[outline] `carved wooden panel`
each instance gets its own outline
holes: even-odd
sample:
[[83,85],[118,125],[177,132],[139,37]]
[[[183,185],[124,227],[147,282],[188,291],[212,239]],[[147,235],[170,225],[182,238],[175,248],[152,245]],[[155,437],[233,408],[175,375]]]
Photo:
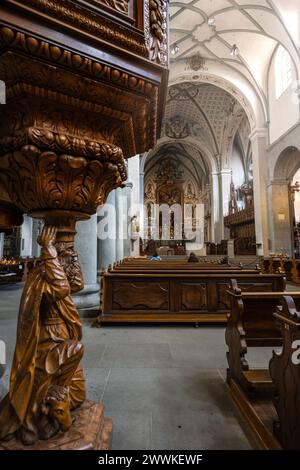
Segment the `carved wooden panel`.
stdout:
[[112,308],[122,310],[169,310],[169,283],[167,282],[159,283],[161,282],[125,282],[113,282],[112,293]]
[[226,283],[217,283],[216,288],[217,286],[217,303],[218,309],[223,309],[230,310],[230,301],[226,292],[226,291],[228,288],[228,284]]
[[103,4],[112,8],[116,10],[124,13],[128,13],[128,6],[129,0],[94,0],[95,3]]
[[208,307],[207,302],[207,283],[185,283],[181,285],[181,299],[180,297],[181,306],[180,310],[186,310],[207,311]]

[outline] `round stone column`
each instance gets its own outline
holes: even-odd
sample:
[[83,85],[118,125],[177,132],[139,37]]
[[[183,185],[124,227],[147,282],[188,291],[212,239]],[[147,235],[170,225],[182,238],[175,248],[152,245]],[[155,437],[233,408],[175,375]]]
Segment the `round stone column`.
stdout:
[[73,295],[73,300],[78,309],[85,309],[99,306],[99,285],[97,282],[97,216],[96,214],[86,221],[78,222],[76,226],[77,234],[75,238],[75,247],[77,251],[83,274],[85,285],[83,290]]
[[[98,239],[97,238],[98,251],[97,255],[98,261],[98,271],[100,271],[104,268],[108,268],[108,266],[113,264],[116,260],[116,194],[116,190],[112,190],[107,199],[106,205],[104,205],[102,211],[100,211],[100,216],[98,215],[99,228]],[[105,229],[108,234],[105,238],[100,230],[103,219],[105,219]]]

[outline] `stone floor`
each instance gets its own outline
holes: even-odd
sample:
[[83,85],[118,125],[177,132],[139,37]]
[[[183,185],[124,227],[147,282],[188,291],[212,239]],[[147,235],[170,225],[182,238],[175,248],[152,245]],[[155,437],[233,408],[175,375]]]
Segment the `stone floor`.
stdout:
[[[91,328],[91,319],[83,319],[85,351],[84,363],[89,399],[104,402],[107,416],[113,419],[114,426],[113,449],[165,449],[174,450],[232,449],[239,450],[255,448],[255,443],[233,405],[225,383],[226,363],[226,347],[224,341],[224,326],[202,326],[196,330],[192,325],[182,326],[106,326],[101,329]],[[12,286],[4,288],[0,286],[0,339],[7,343],[7,363],[11,364],[14,348],[17,313],[21,290],[20,286]],[[250,362],[265,368],[272,351],[250,348]],[[9,366],[0,384],[1,397],[8,385]]]

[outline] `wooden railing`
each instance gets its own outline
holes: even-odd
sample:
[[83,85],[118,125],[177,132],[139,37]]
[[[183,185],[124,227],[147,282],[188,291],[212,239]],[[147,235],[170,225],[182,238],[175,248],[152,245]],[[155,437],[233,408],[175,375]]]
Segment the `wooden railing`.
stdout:
[[297,284],[300,284],[300,260],[283,257],[272,257],[270,258],[262,258],[260,263],[261,269],[264,274],[270,274],[278,272],[278,270],[284,271],[286,275],[287,281]]

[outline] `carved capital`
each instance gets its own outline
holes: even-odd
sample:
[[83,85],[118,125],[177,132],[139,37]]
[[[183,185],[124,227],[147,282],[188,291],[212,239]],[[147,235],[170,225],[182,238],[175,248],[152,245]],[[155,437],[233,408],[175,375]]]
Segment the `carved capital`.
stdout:
[[[28,133],[33,144],[24,145],[19,149],[5,154],[0,157],[0,177],[13,203],[24,212],[51,210],[67,210],[91,214],[95,213],[98,206],[104,203],[110,191],[115,188],[122,186],[123,182],[126,178],[126,169],[121,149],[105,142],[88,142],[63,135],[55,135],[49,132],[31,128]],[[73,155],[66,152],[70,149]],[[47,142],[49,142],[47,151]]]

